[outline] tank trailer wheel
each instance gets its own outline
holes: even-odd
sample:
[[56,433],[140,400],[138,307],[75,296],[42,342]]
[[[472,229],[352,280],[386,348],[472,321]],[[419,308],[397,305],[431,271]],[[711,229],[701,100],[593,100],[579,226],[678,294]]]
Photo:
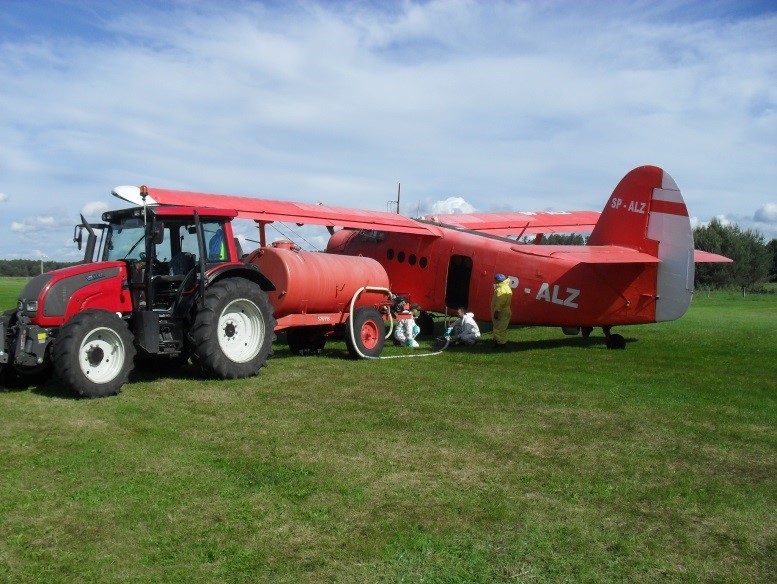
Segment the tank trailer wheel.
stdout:
[[350,355],[355,358],[368,357],[377,357],[381,354],[385,340],[385,324],[378,310],[371,307],[363,307],[354,311],[352,326],[354,339],[352,340],[349,328],[350,324],[346,322],[346,344]]
[[324,348],[326,343],[326,337],[325,330],[321,327],[309,326],[311,327],[298,327],[287,329],[287,342],[290,350],[294,355],[308,356],[313,355],[318,356]]
[[205,294],[204,308],[197,313],[190,334],[190,343],[193,348],[193,362],[197,363],[205,373],[221,379],[236,379],[255,376],[265,364],[271,352],[276,322],[266,295],[257,285],[241,278],[229,278],[215,283],[208,288]]
[[75,315],[63,326],[53,346],[53,361],[56,374],[77,396],[92,398],[116,395],[127,380],[135,355],[133,337],[124,321],[114,313],[103,310],[90,309]]

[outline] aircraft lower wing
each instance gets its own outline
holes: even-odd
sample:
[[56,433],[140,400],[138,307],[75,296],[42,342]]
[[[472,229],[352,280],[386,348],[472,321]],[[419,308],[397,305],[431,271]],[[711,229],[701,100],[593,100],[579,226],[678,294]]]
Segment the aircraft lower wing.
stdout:
[[480,213],[438,215],[424,217],[426,221],[502,236],[519,236],[541,233],[586,233],[592,231],[600,215],[598,211],[546,212],[526,212]]

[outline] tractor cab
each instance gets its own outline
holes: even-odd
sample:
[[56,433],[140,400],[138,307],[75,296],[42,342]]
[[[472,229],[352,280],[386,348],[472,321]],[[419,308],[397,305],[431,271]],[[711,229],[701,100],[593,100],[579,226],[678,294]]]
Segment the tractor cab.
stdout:
[[[130,287],[133,297],[133,304],[138,310],[173,311],[178,306],[182,295],[194,291],[204,274],[223,263],[238,262],[240,252],[232,235],[230,220],[234,218],[234,211],[177,207],[149,207],[110,211],[102,214],[102,224],[90,224],[84,221],[77,227],[75,240],[80,246],[84,229],[89,234],[84,259],[87,264],[96,261],[126,261]],[[99,242],[96,231],[100,231]]]

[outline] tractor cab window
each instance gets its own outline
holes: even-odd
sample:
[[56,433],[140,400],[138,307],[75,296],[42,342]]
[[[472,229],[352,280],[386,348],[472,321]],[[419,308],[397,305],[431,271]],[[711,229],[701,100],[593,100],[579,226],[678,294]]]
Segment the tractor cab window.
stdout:
[[[104,260],[127,260],[135,262],[146,260],[146,232],[142,218],[124,218],[120,223],[110,223],[104,253]],[[157,262],[169,262],[172,255],[170,229],[165,225],[162,241],[154,245],[154,256]]]
[[[206,262],[220,262],[229,260],[228,251],[224,235],[224,224],[220,221],[201,221],[203,231],[206,257]],[[197,262],[200,256],[196,230],[193,223],[180,230],[180,251],[191,254]]]
[[145,258],[146,247],[145,244],[145,227],[141,218],[129,218],[117,223],[113,223],[109,225],[103,260],[126,260],[139,261],[142,253]]

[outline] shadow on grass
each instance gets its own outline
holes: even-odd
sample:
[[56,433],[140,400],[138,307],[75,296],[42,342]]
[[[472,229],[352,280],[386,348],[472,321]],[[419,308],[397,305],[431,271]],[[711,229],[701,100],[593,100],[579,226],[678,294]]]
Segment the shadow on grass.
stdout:
[[[550,350],[563,348],[602,349],[606,347],[606,339],[602,337],[594,337],[584,338],[578,336],[552,339],[517,341],[508,341],[504,347],[494,349],[492,339],[481,339],[475,346],[449,345],[444,352],[496,355],[507,353],[518,353],[535,350]],[[169,363],[159,360],[138,360],[129,376],[128,383],[151,382],[167,379],[199,381],[208,378],[193,363]],[[60,399],[80,399],[61,385],[55,376],[51,376],[44,381],[28,380],[3,371],[0,381],[0,394],[27,391],[46,397]],[[320,359],[350,361],[354,360],[345,348],[340,346],[325,347],[319,355],[300,356],[292,353],[286,345],[276,345],[269,362],[290,359]],[[436,351],[441,348],[428,338],[422,341],[421,351]],[[636,338],[625,338],[626,346],[638,342]],[[387,348],[392,346],[387,340]],[[408,355],[413,355],[409,350]]]
[[[502,347],[494,348],[492,340],[482,340],[473,346],[451,345],[446,351],[467,352],[476,352],[486,354],[492,354],[521,352],[534,350],[555,349],[570,347],[584,349],[599,349],[606,348],[606,339],[602,337],[590,337],[586,339],[579,337],[564,337],[566,338],[517,341],[509,341]],[[638,342],[637,338],[625,338],[626,345]]]
[[0,394],[5,393],[16,393],[28,391],[40,396],[59,399],[77,399],[76,396],[60,385],[55,377],[51,376],[44,381],[32,381],[15,376],[13,377],[6,377],[0,384]]

